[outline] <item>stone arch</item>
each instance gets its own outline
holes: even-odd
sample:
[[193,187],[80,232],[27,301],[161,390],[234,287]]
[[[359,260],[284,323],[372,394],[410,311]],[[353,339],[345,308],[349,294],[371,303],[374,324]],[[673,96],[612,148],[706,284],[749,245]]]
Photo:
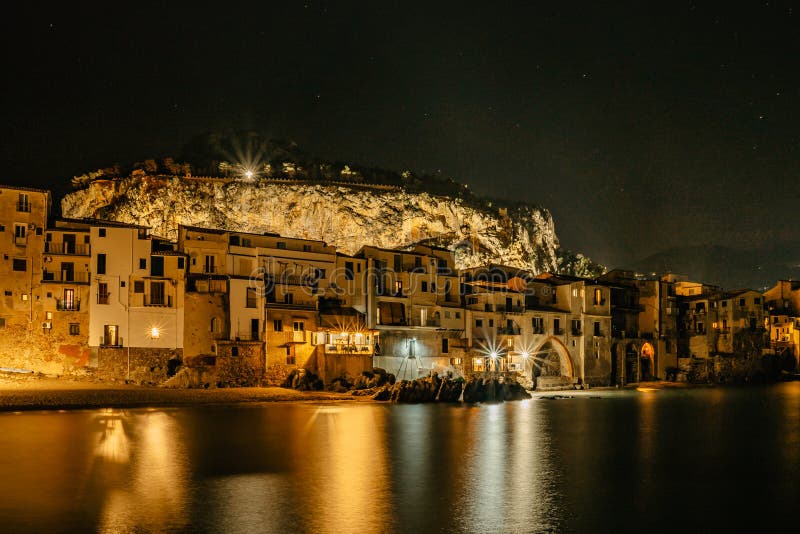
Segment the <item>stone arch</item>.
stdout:
[[534,355],[541,351],[542,348],[549,343],[559,356],[561,367],[561,372],[562,376],[568,376],[570,379],[575,377],[574,367],[568,351],[566,347],[560,339],[550,336],[541,341],[536,347],[533,352]]

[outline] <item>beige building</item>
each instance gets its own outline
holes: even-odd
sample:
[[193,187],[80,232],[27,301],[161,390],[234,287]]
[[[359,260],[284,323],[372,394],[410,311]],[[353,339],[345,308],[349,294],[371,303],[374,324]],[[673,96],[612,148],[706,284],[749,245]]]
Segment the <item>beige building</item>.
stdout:
[[796,316],[800,316],[800,281],[792,280],[779,280],[776,285],[768,290],[763,294],[766,308],[770,314]]
[[776,355],[791,355],[794,359],[794,370],[800,369],[800,318],[783,315],[773,315],[769,317],[769,332],[770,346]]
[[183,349],[185,257],[174,249],[174,245],[150,235],[146,227],[108,221],[90,221],[91,264],[90,297],[89,346],[97,356],[98,369],[101,374],[119,378],[123,377],[140,382],[160,382],[167,378],[182,359]]
[[365,246],[355,256],[365,259],[367,271],[366,325],[370,329],[376,331],[379,340],[373,364],[395,374],[400,379],[413,379],[431,372],[461,374],[464,366],[464,312],[460,307],[460,291],[457,274],[451,269],[454,259],[448,250],[435,247],[420,246],[408,251]]

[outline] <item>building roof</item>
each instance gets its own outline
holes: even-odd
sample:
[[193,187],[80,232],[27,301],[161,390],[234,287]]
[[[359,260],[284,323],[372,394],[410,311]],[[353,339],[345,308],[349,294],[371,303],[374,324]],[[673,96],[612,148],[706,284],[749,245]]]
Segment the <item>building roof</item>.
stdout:
[[50,190],[43,189],[24,186],[6,185],[0,185],[0,189],[7,189],[21,191],[33,192],[42,193],[50,196],[52,195]]

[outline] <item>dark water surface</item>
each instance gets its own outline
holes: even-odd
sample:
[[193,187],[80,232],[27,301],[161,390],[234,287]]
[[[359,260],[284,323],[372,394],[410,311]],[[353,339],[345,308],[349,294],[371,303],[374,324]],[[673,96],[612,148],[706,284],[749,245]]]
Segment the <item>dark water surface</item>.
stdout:
[[566,399],[474,406],[396,406],[381,404],[265,404],[230,407],[18,413],[0,413],[0,532],[164,532],[412,532],[467,531],[476,532],[725,530],[764,529],[783,525],[792,532],[800,525],[800,382],[760,388],[606,392]]

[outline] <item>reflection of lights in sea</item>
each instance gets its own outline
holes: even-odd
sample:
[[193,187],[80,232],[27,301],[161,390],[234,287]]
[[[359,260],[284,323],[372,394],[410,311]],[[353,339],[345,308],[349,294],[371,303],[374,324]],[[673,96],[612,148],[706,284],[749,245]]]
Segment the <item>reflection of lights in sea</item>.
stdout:
[[640,392],[654,392],[658,390],[656,388],[648,387],[637,387],[636,390]]

